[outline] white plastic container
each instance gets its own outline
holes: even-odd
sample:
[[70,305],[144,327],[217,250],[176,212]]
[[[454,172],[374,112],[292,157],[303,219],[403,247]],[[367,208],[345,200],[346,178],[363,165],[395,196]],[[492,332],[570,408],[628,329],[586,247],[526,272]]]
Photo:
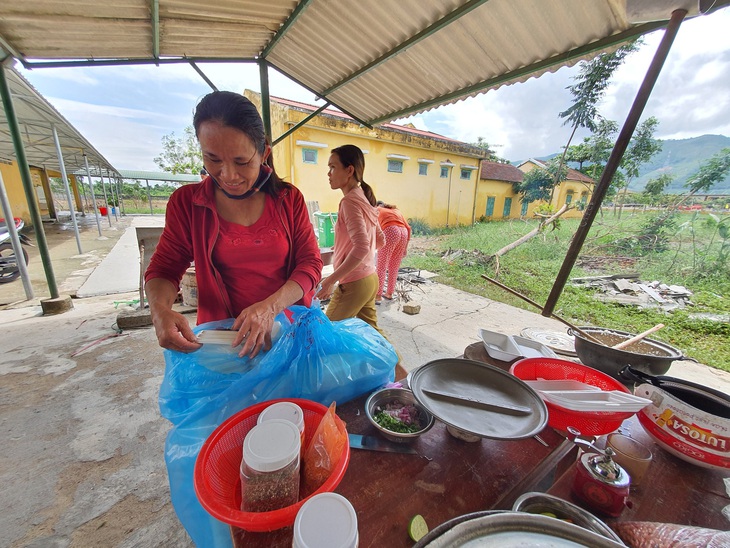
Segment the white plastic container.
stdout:
[[293,548],[357,548],[359,541],[357,525],[357,516],[352,505],[345,497],[333,492],[317,494],[304,503],[297,514],[294,525]]
[[288,421],[294,424],[298,429],[300,433],[301,447],[300,453],[303,454],[305,449],[305,423],[303,410],[299,406],[292,402],[277,402],[264,409],[259,415],[257,420],[257,424],[270,420],[279,419]]
[[299,499],[300,463],[300,437],[298,428],[291,422],[279,419],[272,419],[256,425],[245,436],[243,446],[243,456],[240,469],[241,493],[241,510],[248,512],[263,512],[283,508],[296,503]]

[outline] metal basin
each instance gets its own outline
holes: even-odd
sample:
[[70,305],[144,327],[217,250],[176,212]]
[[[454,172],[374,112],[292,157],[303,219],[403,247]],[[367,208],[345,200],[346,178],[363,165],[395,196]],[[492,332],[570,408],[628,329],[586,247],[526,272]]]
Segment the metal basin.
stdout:
[[593,327],[580,327],[581,330],[603,342],[606,346],[598,344],[584,337],[573,329],[568,330],[575,337],[575,350],[582,363],[599,370],[621,381],[626,382],[618,374],[621,369],[627,365],[651,375],[662,375],[668,371],[673,361],[679,359],[686,359],[679,350],[665,343],[647,338],[632,344],[626,349],[615,349],[610,347],[631,338],[635,335],[622,331]]

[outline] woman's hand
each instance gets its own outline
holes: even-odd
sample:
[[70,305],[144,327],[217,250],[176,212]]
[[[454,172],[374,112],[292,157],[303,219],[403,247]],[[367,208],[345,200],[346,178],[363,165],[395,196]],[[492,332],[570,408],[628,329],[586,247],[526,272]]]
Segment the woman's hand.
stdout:
[[319,289],[315,295],[315,298],[322,300],[330,299],[334,291],[334,287],[337,280],[334,279],[333,276],[329,276],[321,280]]
[[202,345],[198,341],[191,328],[186,318],[181,314],[170,309],[157,310],[153,317],[153,323],[158,341],[160,346],[167,349],[185,353],[190,353],[199,349]]
[[271,347],[271,333],[276,314],[275,310],[268,304],[263,301],[249,306],[240,313],[234,322],[232,329],[239,331],[232,344],[234,348],[243,342],[243,347],[239,353],[239,357],[248,356],[253,359],[261,350],[269,350]]

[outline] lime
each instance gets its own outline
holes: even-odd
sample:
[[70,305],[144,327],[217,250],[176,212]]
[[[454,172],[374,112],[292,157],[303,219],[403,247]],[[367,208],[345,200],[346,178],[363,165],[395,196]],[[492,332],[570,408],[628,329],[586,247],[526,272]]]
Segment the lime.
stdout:
[[541,515],[547,516],[553,518],[557,518],[557,515],[551,512],[541,512]]
[[416,542],[426,535],[429,531],[428,526],[424,518],[420,514],[414,516],[411,520],[408,527],[408,533],[411,539]]

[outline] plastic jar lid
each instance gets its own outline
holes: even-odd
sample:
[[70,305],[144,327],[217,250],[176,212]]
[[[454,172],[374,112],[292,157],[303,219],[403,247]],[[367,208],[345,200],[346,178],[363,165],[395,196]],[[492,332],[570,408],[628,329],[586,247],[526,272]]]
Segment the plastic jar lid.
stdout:
[[264,409],[259,415],[257,420],[257,424],[274,419],[280,419],[289,421],[296,425],[300,432],[304,430],[305,425],[304,420],[304,414],[301,408],[297,404],[290,402],[279,402],[271,405]]
[[333,492],[317,494],[303,504],[297,514],[294,525],[294,531],[293,548],[356,548],[358,544],[357,515],[352,505],[345,497]]
[[301,441],[300,432],[294,424],[288,421],[279,419],[272,419],[255,426],[245,435],[243,447],[243,462],[250,468],[259,472],[270,472],[282,469],[299,457]]

